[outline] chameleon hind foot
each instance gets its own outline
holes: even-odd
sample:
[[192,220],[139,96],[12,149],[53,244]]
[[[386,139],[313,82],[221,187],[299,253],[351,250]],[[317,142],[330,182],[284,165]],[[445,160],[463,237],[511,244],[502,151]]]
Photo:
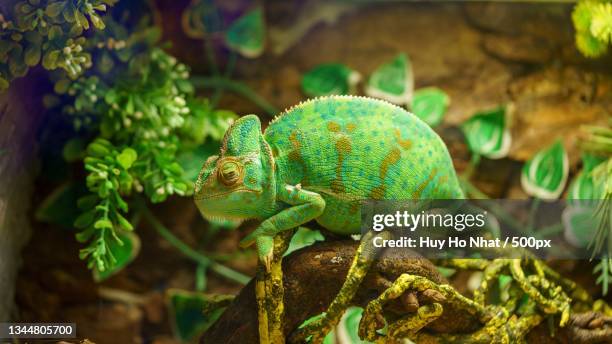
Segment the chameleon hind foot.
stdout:
[[354,257],[346,278],[339,292],[326,311],[322,316],[301,328],[295,330],[290,339],[290,343],[301,343],[306,342],[315,343],[322,343],[325,337],[337,324],[358,290],[361,283],[365,277],[379,251],[372,243],[375,236],[381,236],[385,237],[391,234],[387,232],[382,232],[377,234],[373,232],[367,232],[363,237]]
[[[438,318],[442,313],[441,302],[455,303],[467,311],[482,318],[486,318],[489,313],[488,309],[475,303],[462,295],[449,285],[445,284],[439,285],[424,277],[410,274],[402,274],[379,297],[371,301],[365,308],[359,327],[359,336],[363,339],[370,341],[378,341],[384,337],[388,340],[409,337],[413,335],[428,324]],[[383,307],[392,300],[400,298],[410,292],[416,292],[424,298],[433,302],[425,305],[419,305],[416,312],[389,323],[386,338],[376,332],[385,326]]]

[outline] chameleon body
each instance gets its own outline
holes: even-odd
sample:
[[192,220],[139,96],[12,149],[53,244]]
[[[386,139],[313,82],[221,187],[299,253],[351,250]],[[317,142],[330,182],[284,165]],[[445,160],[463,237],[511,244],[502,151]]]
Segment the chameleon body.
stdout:
[[202,214],[207,217],[240,218],[257,218],[263,220],[260,226],[243,240],[243,246],[256,243],[260,259],[268,265],[272,252],[272,238],[275,234],[314,220],[331,232],[344,235],[360,233],[360,206],[363,200],[439,199],[462,198],[462,192],[448,152],[440,137],[423,121],[401,108],[381,100],[351,96],[329,96],[306,101],[287,110],[273,120],[262,135],[259,119],[253,115],[241,117],[229,128],[224,138],[220,155],[209,158],[205,164],[196,183],[195,200]]

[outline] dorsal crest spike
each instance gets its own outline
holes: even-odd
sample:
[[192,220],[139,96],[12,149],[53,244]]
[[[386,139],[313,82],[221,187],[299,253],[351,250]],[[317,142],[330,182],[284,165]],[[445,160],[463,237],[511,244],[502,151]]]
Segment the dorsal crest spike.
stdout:
[[407,111],[406,109],[402,107],[382,99],[356,95],[331,95],[327,96],[320,96],[302,101],[299,103],[288,108],[287,108],[275,116],[268,124],[271,125],[278,121],[286,115],[292,111],[299,108],[321,100],[332,99],[361,99],[374,101],[386,104],[402,110]]

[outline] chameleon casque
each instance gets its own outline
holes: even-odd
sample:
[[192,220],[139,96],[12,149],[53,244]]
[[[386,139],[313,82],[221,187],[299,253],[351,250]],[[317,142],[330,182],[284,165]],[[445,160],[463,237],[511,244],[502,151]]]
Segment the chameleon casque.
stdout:
[[[272,258],[274,237],[278,233],[295,228],[313,219],[330,232],[342,235],[358,234],[360,230],[360,205],[364,200],[439,199],[464,198],[446,146],[440,137],[425,123],[404,109],[381,100],[352,96],[329,96],[306,101],[287,110],[273,120],[262,135],[260,120],[254,115],[247,115],[234,122],[225,135],[219,156],[212,156],[204,164],[195,186],[195,201],[203,216],[208,218],[257,219],[263,220],[258,228],[242,240],[241,245],[246,246],[255,243],[260,261],[269,269]],[[357,264],[360,257],[356,257],[349,273],[356,275],[357,285],[344,285],[337,299],[346,307],[346,296],[355,292],[363,271],[367,266]],[[337,313],[330,310],[323,322],[329,322],[324,328],[329,329],[338,319]]]

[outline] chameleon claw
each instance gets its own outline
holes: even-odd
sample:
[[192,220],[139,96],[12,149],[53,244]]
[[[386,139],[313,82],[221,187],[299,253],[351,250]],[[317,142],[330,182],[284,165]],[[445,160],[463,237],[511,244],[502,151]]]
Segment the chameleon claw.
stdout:
[[273,251],[271,250],[268,254],[262,257],[260,257],[260,259],[263,263],[266,269],[267,274],[268,273],[271,271],[271,267],[273,259]]

